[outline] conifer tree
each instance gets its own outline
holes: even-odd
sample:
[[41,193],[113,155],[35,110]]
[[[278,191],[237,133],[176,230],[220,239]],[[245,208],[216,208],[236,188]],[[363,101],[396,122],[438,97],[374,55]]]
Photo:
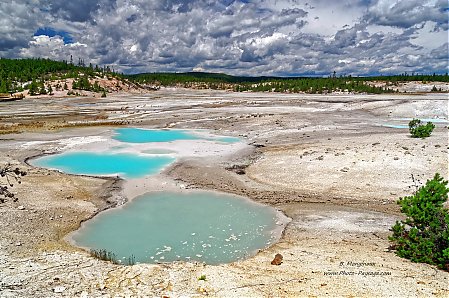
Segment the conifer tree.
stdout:
[[448,197],[449,190],[447,187],[448,182],[444,180],[437,172],[432,180],[428,180],[424,186],[419,188],[414,195],[405,197],[399,199],[398,203],[401,207],[401,212],[407,216],[405,220],[397,222],[392,228],[393,234],[390,238],[395,244],[396,253],[400,256],[409,259],[414,262],[420,262],[438,265],[440,267],[449,271],[449,211],[443,206]]

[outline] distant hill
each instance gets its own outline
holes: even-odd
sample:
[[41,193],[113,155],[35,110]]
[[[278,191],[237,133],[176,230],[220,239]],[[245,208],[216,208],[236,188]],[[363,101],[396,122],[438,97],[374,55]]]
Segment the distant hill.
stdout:
[[73,62],[63,61],[55,61],[47,59],[8,59],[0,58],[0,94],[11,94],[18,93],[28,96],[56,95],[60,96],[73,95],[92,95],[92,93],[98,93],[104,95],[109,92],[122,91],[127,91],[134,88],[134,83],[130,82],[120,74],[116,73],[108,67],[102,67],[90,65],[87,67],[81,59],[76,66]]

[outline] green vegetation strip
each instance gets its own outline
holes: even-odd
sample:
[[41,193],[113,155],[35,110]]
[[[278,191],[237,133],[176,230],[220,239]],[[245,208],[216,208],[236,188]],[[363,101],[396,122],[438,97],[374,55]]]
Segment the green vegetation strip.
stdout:
[[[259,91],[321,94],[322,93],[338,92],[371,93],[375,94],[399,92],[399,83],[412,81],[429,82],[449,82],[448,74],[405,74],[390,76],[376,76],[366,77],[338,76],[335,72],[328,77],[273,77],[262,76],[256,77],[234,76],[218,73],[190,72],[184,73],[147,73],[131,75],[124,75],[116,72],[108,66],[102,67],[90,64],[86,66],[83,59],[78,59],[77,65],[70,61],[54,61],[47,59],[10,59],[0,58],[0,94],[20,92],[29,89],[30,95],[51,94],[53,91],[51,85],[45,86],[45,82],[70,78],[74,79],[73,89],[101,92],[105,95],[105,90],[96,83],[89,82],[89,78],[94,79],[100,77],[116,78],[123,81],[132,82],[142,87],[155,86],[177,86],[189,88],[231,90],[239,92],[244,91]],[[439,92],[442,90],[434,86],[432,92]],[[67,86],[58,86],[58,88],[67,90]],[[373,84],[378,81],[383,84]]]

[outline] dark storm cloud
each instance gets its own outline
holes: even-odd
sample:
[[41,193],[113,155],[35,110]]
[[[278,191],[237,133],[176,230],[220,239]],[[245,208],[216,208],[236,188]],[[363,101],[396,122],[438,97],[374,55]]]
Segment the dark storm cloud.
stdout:
[[90,21],[93,13],[102,5],[108,6],[112,6],[115,4],[115,0],[74,0],[70,1],[66,0],[52,0],[47,2],[51,13],[60,17],[66,20],[74,22],[83,22]]
[[21,3],[11,0],[0,1],[0,55],[3,51],[4,56],[10,56],[18,48],[26,47],[30,38],[39,26],[40,22],[40,11],[28,2]]
[[439,47],[431,51],[430,56],[434,59],[441,60],[439,59],[443,60],[443,61],[448,59],[448,54],[449,50],[448,43],[447,41],[446,43]]
[[390,26],[394,26],[404,28],[408,28],[422,23],[428,21],[436,22],[435,28],[447,30],[448,26],[448,13],[447,15],[448,4],[447,0],[430,1],[416,0],[397,0],[395,1],[380,0],[368,9],[367,18],[369,22],[381,25]]

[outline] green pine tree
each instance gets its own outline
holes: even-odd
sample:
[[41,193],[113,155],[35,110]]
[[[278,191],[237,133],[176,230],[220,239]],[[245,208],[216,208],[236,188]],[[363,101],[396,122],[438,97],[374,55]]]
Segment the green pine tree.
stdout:
[[392,228],[393,234],[389,239],[395,243],[394,247],[399,256],[409,259],[414,262],[420,262],[437,265],[441,268],[445,269],[449,271],[449,211],[442,205],[447,201],[449,190],[447,186],[448,182],[444,180],[437,172],[432,180],[428,180],[424,186],[418,189],[414,195],[405,197],[399,199],[398,203],[401,207],[401,212],[406,215],[406,219],[402,221],[397,221]]
[[44,85],[42,84],[44,83],[42,83],[39,89],[39,94],[47,94],[47,92]]
[[33,80],[30,85],[29,88],[29,93],[31,96],[36,95],[39,93],[38,86],[36,82],[36,81]]

